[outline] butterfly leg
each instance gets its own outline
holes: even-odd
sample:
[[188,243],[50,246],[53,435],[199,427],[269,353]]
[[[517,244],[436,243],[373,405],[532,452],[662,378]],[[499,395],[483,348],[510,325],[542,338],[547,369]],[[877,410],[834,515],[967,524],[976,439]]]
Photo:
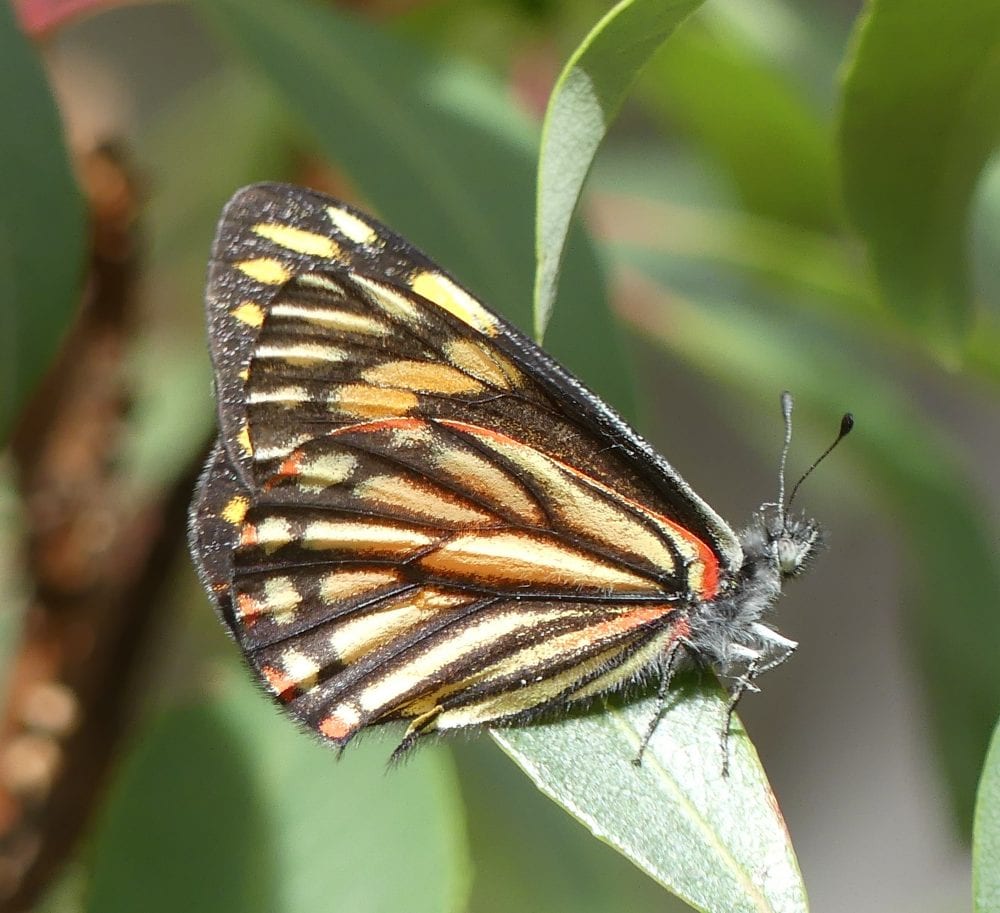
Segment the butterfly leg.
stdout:
[[420,736],[432,728],[434,722],[444,708],[440,704],[414,718],[408,726],[403,738],[390,757],[390,763],[398,762],[415,744]]
[[660,682],[657,692],[657,708],[642,739],[636,755],[631,762],[636,766],[641,766],[642,756],[666,710],[670,685],[673,677],[682,641],[678,638],[671,642],[666,654],[666,658],[662,669]]
[[749,663],[745,673],[736,680],[730,694],[730,698],[727,706],[724,725],[720,739],[723,758],[722,763],[722,776],[728,776],[729,768],[729,740],[732,718],[742,697],[747,691],[758,692],[759,688],[754,684],[754,680],[759,671],[757,659]]

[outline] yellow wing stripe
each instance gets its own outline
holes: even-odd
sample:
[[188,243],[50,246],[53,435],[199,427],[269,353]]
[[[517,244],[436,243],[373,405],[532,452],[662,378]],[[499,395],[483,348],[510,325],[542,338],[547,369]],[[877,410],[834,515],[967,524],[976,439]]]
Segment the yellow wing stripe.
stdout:
[[397,705],[401,697],[417,689],[457,656],[484,649],[499,638],[558,619],[567,614],[563,609],[547,609],[529,613],[514,611],[488,617],[467,626],[453,637],[447,639],[372,680],[356,693],[354,700],[363,711],[376,716]]
[[384,284],[358,274],[351,277],[355,283],[368,292],[376,306],[388,314],[412,325],[418,325],[422,322],[420,310],[415,302],[390,285]]
[[330,259],[342,257],[342,250],[332,238],[297,228],[281,223],[259,223],[251,228],[254,233],[290,251],[304,255],[322,257]]
[[419,398],[413,393],[408,391],[372,386],[367,384],[355,383],[332,388],[329,395],[328,403],[330,411],[356,419],[376,419],[404,416],[419,406]]
[[257,303],[250,301],[244,301],[230,312],[235,319],[252,327],[259,328],[264,323],[265,312]]
[[261,673],[271,691],[281,699],[293,697],[295,691],[305,691],[315,686],[320,672],[320,666],[315,660],[300,652],[290,648],[281,655],[281,669],[269,664],[261,667]]
[[456,496],[428,484],[422,484],[408,478],[394,475],[375,475],[361,482],[354,489],[354,493],[374,510],[389,511],[401,509],[411,516],[419,517],[430,523],[460,526],[474,526],[497,522],[495,517]]
[[323,363],[331,364],[344,362],[349,357],[349,353],[343,349],[335,346],[312,342],[302,342],[295,341],[276,343],[258,346],[254,352],[254,358],[280,360],[292,365],[303,367]]
[[[301,450],[295,450],[281,463],[276,479],[294,478],[298,487],[306,492],[313,493],[341,484],[348,480],[358,467],[358,458],[348,453],[338,452],[331,452],[309,457],[304,456]],[[275,480],[271,480],[266,487],[272,487]]]
[[282,261],[272,258],[254,258],[235,263],[235,267],[251,278],[264,285],[281,285],[288,281],[292,274]]
[[523,376],[513,363],[495,351],[491,351],[477,342],[470,339],[457,338],[448,341],[444,348],[445,355],[452,364],[460,370],[495,388],[502,389],[510,389],[523,382]]
[[440,618],[443,614],[469,604],[473,599],[462,594],[446,593],[428,588],[385,607],[373,610],[336,626],[329,638],[329,644],[342,664],[353,663],[374,651],[390,645],[395,641],[413,632],[426,622]]
[[341,551],[354,552],[364,555],[404,556],[434,543],[435,538],[418,530],[366,520],[323,520],[312,520],[305,525],[298,540],[303,548],[315,551]]
[[385,335],[389,329],[388,325],[373,317],[327,307],[310,307],[289,303],[275,303],[270,311],[273,316],[283,318],[301,320],[332,332],[353,333],[376,336]]
[[288,576],[271,577],[265,582],[262,593],[256,596],[246,593],[239,593],[236,602],[237,615],[245,625],[251,626],[262,616],[269,616],[275,624],[284,625],[294,620],[295,611],[302,602],[303,598],[294,581]]
[[379,238],[377,231],[370,225],[358,217],[343,209],[330,205],[326,210],[328,217],[338,232],[356,244],[366,247],[374,244]]
[[451,280],[442,274],[428,270],[415,273],[411,276],[408,284],[415,293],[435,303],[468,325],[488,336],[496,336],[500,330],[499,320],[479,302]]
[[393,569],[364,569],[362,570],[337,570],[325,575],[320,582],[319,591],[321,598],[330,605],[340,603],[350,599],[362,598],[384,588],[396,585],[399,581],[399,572]]

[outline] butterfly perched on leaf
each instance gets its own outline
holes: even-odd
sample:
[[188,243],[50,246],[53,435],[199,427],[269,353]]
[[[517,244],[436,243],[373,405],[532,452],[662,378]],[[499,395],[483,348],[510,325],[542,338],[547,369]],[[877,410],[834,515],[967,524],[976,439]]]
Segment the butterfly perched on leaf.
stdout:
[[516,723],[615,691],[652,673],[666,683],[677,665],[690,660],[719,672],[737,699],[758,673],[784,660],[796,646],[760,620],[780,593],[782,579],[798,571],[819,538],[814,522],[789,518],[783,503],[763,509],[740,537],[614,412],[519,331],[484,305],[414,247],[362,212],[317,192],[285,184],[260,184],[240,190],[225,208],[214,245],[207,294],[208,327],[219,413],[219,435],[198,486],[190,517],[190,549],[210,597],[260,680],[290,714],[340,748],[367,726],[398,720],[408,723],[400,751],[428,733],[473,726]]

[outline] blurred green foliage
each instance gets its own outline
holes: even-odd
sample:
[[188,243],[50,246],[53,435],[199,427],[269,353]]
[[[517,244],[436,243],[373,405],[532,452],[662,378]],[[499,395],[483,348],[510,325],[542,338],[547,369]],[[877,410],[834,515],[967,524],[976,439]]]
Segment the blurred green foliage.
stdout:
[[[932,722],[932,740],[960,829],[970,826],[980,770],[1000,707],[1000,587],[995,534],[956,444],[899,381],[898,364],[935,379],[961,372],[992,397],[1000,377],[995,270],[1000,194],[974,194],[996,148],[1000,95],[1000,15],[992,1],[942,5],[925,0],[873,0],[853,25],[823,4],[710,2],[656,49],[654,41],[617,73],[617,46],[593,36],[574,60],[601,89],[617,93],[596,121],[567,106],[537,163],[539,128],[523,104],[555,78],[551,45],[569,52],[606,10],[597,3],[504,4],[455,0],[377,21],[302,0],[191,0],[192,20],[205,28],[222,63],[142,125],[134,145],[149,191],[143,294],[147,317],[133,354],[134,405],[124,462],[138,498],[167,485],[205,444],[213,420],[200,300],[207,251],[217,213],[234,189],[256,179],[302,178],[308,156],[322,158],[356,197],[527,331],[548,316],[532,313],[536,256],[563,264],[546,347],[624,413],[634,413],[631,370],[605,291],[608,273],[638,275],[656,295],[620,307],[630,327],[751,405],[790,384],[832,423],[847,402],[864,420],[853,456],[906,548],[912,584],[903,606]],[[223,639],[205,633],[206,605],[180,584],[170,612],[191,664],[180,677],[188,704],[173,707],[178,680],[160,681],[76,872],[85,909],[429,909],[661,910],[671,902],[655,884],[562,815],[484,745],[458,748],[459,777],[447,752],[434,750],[383,778],[384,744],[374,740],[338,764],[293,731],[232,671],[219,676],[217,653],[234,660]],[[4,7],[0,11],[0,114],[17,128],[0,141],[0,339],[5,347],[0,427],[6,428],[55,352],[80,296],[87,232],[42,66]],[[602,791],[627,793],[630,781],[606,770],[591,794],[584,775],[605,768],[611,714],[583,744],[579,720],[556,728],[539,747],[513,733],[510,748],[543,787],[652,874],[704,909],[805,909],[797,883],[780,898],[758,896],[750,872],[744,897],[677,881],[642,852],[642,819],[615,823],[590,804]],[[600,163],[595,183],[602,199],[644,199],[630,221],[594,240],[571,218],[578,186],[631,81],[654,50],[611,138],[629,140]],[[980,894],[985,895],[998,811],[995,748],[977,814]],[[560,230],[535,240],[536,173],[574,173],[572,186],[543,182],[537,205],[571,227],[564,255]],[[622,3],[615,11],[679,21],[694,3]],[[690,850],[657,840],[668,866]],[[988,276],[977,282],[968,263],[975,248]],[[95,2],[91,30],[113,16]],[[711,818],[702,823],[711,843],[724,829]],[[566,74],[555,100],[578,82]]]
[[[209,698],[163,713],[146,729],[119,776],[97,824],[97,837],[91,848],[89,909],[109,911],[265,911],[320,909],[334,896],[340,908],[359,912],[398,909],[435,913],[464,909],[469,869],[457,784],[449,758],[440,749],[427,751],[389,777],[384,770],[384,749],[376,741],[363,746],[335,766],[323,745],[306,741],[291,726],[274,727],[275,710],[241,674],[224,675]],[[392,877],[357,877],[373,870],[373,861]],[[344,827],[349,821],[365,821],[365,827]],[[310,877],[287,877],[290,869]]]
[[0,9],[0,60],[5,61],[0,86],[0,123],[5,124],[0,152],[0,270],[0,435],[6,436],[16,413],[41,378],[72,317],[81,286],[87,239],[83,204],[70,171],[67,153],[62,140],[58,111],[46,83],[42,65],[26,37],[18,29],[12,8],[6,3]]

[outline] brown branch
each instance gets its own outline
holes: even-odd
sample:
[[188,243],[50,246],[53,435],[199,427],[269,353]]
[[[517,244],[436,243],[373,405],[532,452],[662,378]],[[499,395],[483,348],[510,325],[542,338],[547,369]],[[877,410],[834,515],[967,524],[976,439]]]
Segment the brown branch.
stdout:
[[9,677],[0,731],[0,910],[29,910],[72,850],[99,798],[118,742],[135,707],[137,674],[152,625],[151,604],[163,582],[169,556],[183,541],[185,511],[194,478],[184,479],[154,502],[135,503],[116,468],[128,406],[123,365],[135,322],[138,263],[138,202],[133,183],[117,154],[105,148],[86,157],[80,169],[92,216],[92,256],[83,305],[58,359],[23,414],[12,445],[27,517],[27,574],[33,595]]

